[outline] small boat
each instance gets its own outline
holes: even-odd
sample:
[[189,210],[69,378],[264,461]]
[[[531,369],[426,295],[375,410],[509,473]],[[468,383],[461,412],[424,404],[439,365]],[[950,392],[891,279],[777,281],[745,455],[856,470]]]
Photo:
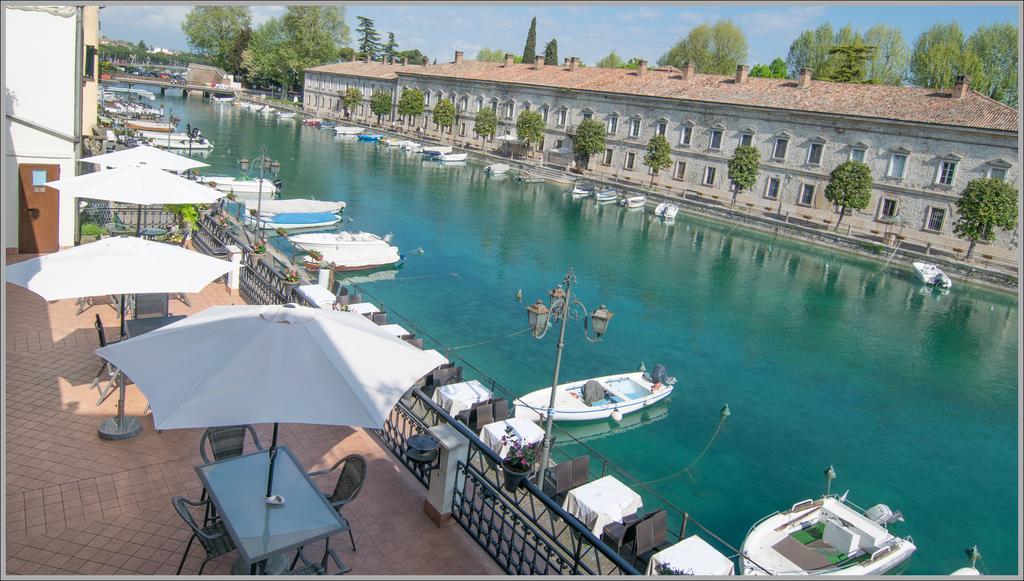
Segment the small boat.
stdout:
[[909,537],[902,539],[889,532],[887,527],[890,523],[903,520],[903,516],[881,503],[865,511],[847,501],[845,494],[840,497],[828,494],[817,500],[808,499],[795,504],[789,509],[766,516],[752,526],[740,548],[742,575],[881,575],[906,562],[917,548]]
[[463,162],[467,161],[468,157],[468,153],[445,153],[438,156],[439,161],[444,162]]
[[656,208],[654,213],[656,217],[662,218],[665,220],[674,220],[679,209],[678,205],[666,202],[661,202]]
[[345,126],[335,126],[334,129],[336,135],[357,135],[362,133],[363,129],[359,127]]
[[151,138],[154,147],[171,150],[197,151],[212,150],[214,146],[212,142],[200,137],[192,141],[190,144],[188,140],[171,140],[170,142],[156,138]]
[[317,118],[308,118],[303,120],[303,125],[318,127],[320,124],[322,120]]
[[175,124],[161,121],[148,121],[134,119],[136,120],[128,120],[124,123],[129,128],[141,131],[146,131],[164,133],[164,134],[172,132],[175,128]]
[[409,152],[419,152],[422,148],[422,144],[412,141],[405,141],[400,147],[402,151]]
[[[582,421],[606,419],[619,419],[623,416],[639,411],[669,396],[673,391],[675,379],[666,375],[664,366],[657,364],[651,372],[634,372],[601,377],[558,385],[556,391],[553,420],[558,421]],[[551,387],[529,393],[515,400],[515,416],[536,420],[544,419],[550,402]]]
[[617,201],[618,197],[618,193],[615,189],[607,188],[608,189],[594,190],[593,195],[594,199],[599,203],[612,203]]
[[229,103],[234,102],[234,96],[223,96],[213,95],[210,100],[215,103]]
[[383,136],[382,134],[371,134],[361,133],[357,135],[357,136],[360,141],[374,142],[378,142]]
[[513,177],[513,181],[520,183],[541,183],[547,181],[544,177],[537,175],[525,171],[522,171]]
[[[338,214],[329,212],[315,212],[311,213],[279,213],[272,215],[264,214],[259,221],[263,229],[281,229],[288,230],[318,228],[325,228],[336,224],[342,219]],[[253,226],[257,222],[256,218],[250,215],[246,215],[246,221]]]
[[438,155],[445,154],[453,152],[453,147],[449,146],[424,146],[421,150],[424,155]]
[[390,245],[390,236],[381,237],[368,232],[349,232],[345,231],[334,234],[324,233],[302,234],[288,237],[295,246],[307,251],[314,250],[322,255],[325,262],[334,263],[337,271],[365,270],[395,265],[402,259],[397,247]]
[[322,129],[328,128],[333,130],[336,126],[336,122],[327,120],[322,120],[320,123],[319,127]]
[[240,197],[257,199],[261,192],[264,197],[271,200],[277,192],[278,185],[275,181],[267,178],[252,178],[208,175],[198,177],[196,182],[210,185],[219,191],[235,194]]
[[274,113],[275,109],[269,105],[266,105],[259,110],[262,113],[269,114]]
[[492,175],[503,174],[509,171],[511,168],[508,164],[500,163],[496,163],[494,164],[488,165],[485,169],[487,173]]
[[922,282],[928,285],[944,289],[948,289],[953,285],[951,280],[936,264],[914,261],[912,265],[916,277]]
[[323,213],[327,212],[335,214],[340,212],[346,207],[346,203],[342,201],[325,201],[310,199],[276,199],[272,200],[265,200],[258,204],[254,201],[245,204],[248,209],[259,209],[265,216],[283,213]]
[[576,182],[570,193],[573,194],[573,198],[586,197],[592,195],[597,188],[596,184],[589,182]]
[[976,545],[965,550],[969,561],[969,565],[958,569],[949,574],[952,576],[979,576],[983,574],[976,568],[976,562],[982,557]]
[[629,209],[642,208],[646,203],[646,196],[641,194],[640,195],[624,196],[618,201],[619,205]]
[[295,118],[298,113],[290,111],[286,111],[280,110],[282,111],[278,111],[278,117],[281,119],[288,119]]

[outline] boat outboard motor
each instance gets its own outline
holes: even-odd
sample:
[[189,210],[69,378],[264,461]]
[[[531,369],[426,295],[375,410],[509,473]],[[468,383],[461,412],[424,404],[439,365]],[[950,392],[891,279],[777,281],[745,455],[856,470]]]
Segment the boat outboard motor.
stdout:
[[891,508],[884,504],[878,504],[864,511],[864,516],[873,522],[880,525],[885,526],[893,522],[903,522],[904,520],[902,513],[898,511],[894,512]]
[[649,373],[645,374],[644,378],[652,382],[659,383],[665,383],[668,378],[666,366],[657,363]]

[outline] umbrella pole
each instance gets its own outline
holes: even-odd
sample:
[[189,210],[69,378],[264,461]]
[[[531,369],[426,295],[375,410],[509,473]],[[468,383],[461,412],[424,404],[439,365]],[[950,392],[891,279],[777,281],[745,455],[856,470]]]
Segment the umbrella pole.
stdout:
[[142,205],[139,203],[137,211],[137,221],[136,234],[135,232],[136,237],[140,236],[141,231],[142,217],[143,219]]
[[126,306],[125,302],[126,298],[125,294],[121,294],[119,303],[120,323],[119,331],[121,339],[124,339],[126,335],[125,319],[126,313]]
[[270,451],[270,461],[266,495],[269,500],[272,496],[272,492],[271,494],[273,480],[275,463],[277,452],[277,444],[279,423],[275,422],[273,430],[272,441]]

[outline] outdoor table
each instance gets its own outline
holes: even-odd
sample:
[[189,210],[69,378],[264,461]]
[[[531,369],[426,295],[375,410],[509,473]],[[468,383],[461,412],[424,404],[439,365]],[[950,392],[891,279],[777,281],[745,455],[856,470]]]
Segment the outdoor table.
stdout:
[[155,227],[148,227],[140,229],[139,233],[140,236],[147,239],[151,239],[160,236],[168,235],[168,231],[164,229]]
[[477,380],[468,381],[440,386],[434,392],[433,399],[454,417],[461,411],[469,409],[475,404],[490,400],[494,395]]
[[733,562],[714,548],[700,537],[693,535],[652,556],[649,562],[646,575],[658,575],[656,569],[658,565],[664,565],[691,575],[704,576],[734,575],[734,569]]
[[311,285],[299,285],[296,290],[312,304],[319,308],[326,309],[332,309],[338,298],[326,288],[318,284]]
[[336,510],[332,507],[287,446],[279,446],[274,467],[273,493],[284,497],[285,503],[278,505],[267,505],[265,498],[269,465],[269,449],[195,467],[199,476],[239,553],[240,562],[254,572],[259,564],[301,546],[309,545],[345,530],[344,523]]
[[596,535],[600,535],[604,527],[611,522],[622,522],[624,517],[635,513],[643,504],[641,496],[613,476],[609,475],[569,491],[563,504],[563,508],[582,522]]
[[376,306],[371,303],[367,302],[360,303],[356,303],[348,305],[348,310],[359,314],[364,315],[381,312]]
[[523,446],[542,442],[544,437],[544,430],[534,422],[524,418],[513,417],[505,420],[485,425],[481,430],[480,436],[484,443],[497,452],[503,460],[509,451],[507,446],[503,445],[502,439],[506,434],[506,427],[510,426]]
[[125,320],[126,333],[129,338],[138,336],[163,327],[186,318],[186,315],[173,315],[165,317],[156,317]]
[[406,336],[411,334],[410,332],[400,325],[396,324],[386,324],[379,327],[398,337]]

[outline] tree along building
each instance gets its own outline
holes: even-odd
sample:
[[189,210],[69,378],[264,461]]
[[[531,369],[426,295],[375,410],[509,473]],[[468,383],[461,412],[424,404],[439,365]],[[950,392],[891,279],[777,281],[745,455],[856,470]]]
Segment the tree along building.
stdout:
[[[498,113],[498,136],[514,135],[516,118],[522,110],[539,110],[545,122],[545,138],[538,148],[546,164],[564,167],[577,163],[594,176],[643,183],[650,182],[650,172],[642,163],[649,139],[660,133],[671,143],[672,166],[657,177],[654,188],[674,194],[733,197],[726,164],[738,145],[750,145],[760,150],[760,169],[756,186],[740,195],[736,202],[822,223],[836,223],[839,210],[824,197],[831,170],[850,159],[869,165],[873,183],[871,200],[864,210],[847,209],[842,224],[881,235],[898,235],[945,248],[965,249],[967,242],[954,238],[955,202],[967,183],[976,178],[1018,180],[1018,111],[969,89],[970,78],[960,77],[953,90],[815,81],[807,68],[795,79],[751,78],[746,65],[739,66],[734,76],[696,74],[693,66],[649,68],[644,60],[635,70],[584,67],[576,57],[565,58],[562,65],[545,65],[541,56],[533,63],[515,64],[511,54],[502,63],[466,61],[458,51],[452,63],[432,65],[352,61],[311,68],[305,72],[304,108],[317,115],[342,114],[341,98],[348,87],[359,87],[365,101],[350,114],[355,121],[376,121],[367,103],[374,90],[389,91],[395,104],[404,88],[423,91],[426,112],[415,119],[402,119],[394,108],[389,123],[406,129],[421,128],[425,134],[496,150],[506,142],[492,138],[483,143],[472,131],[476,113],[486,107]],[[601,154],[580,157],[573,154],[573,137],[580,120],[599,119],[606,127],[606,148]],[[431,119],[432,109],[444,98],[456,103],[457,121],[444,135]],[[1016,262],[1017,231],[1000,233],[989,250]]]

